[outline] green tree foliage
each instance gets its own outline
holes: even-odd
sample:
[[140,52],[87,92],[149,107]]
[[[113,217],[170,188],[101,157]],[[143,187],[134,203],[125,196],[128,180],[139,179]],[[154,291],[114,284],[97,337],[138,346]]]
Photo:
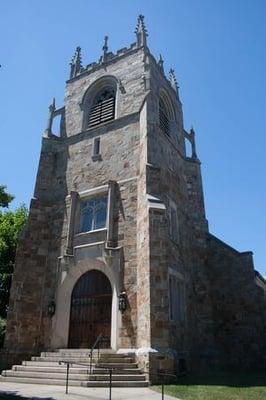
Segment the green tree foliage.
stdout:
[[[15,258],[17,242],[18,236],[27,221],[28,213],[25,206],[20,206],[14,211],[7,210],[3,211],[0,208],[0,348],[2,348],[5,331],[7,310],[9,298],[9,294]],[[0,186],[0,207],[7,207],[14,197],[5,191],[5,186]]]
[[18,235],[23,227],[27,221],[27,211],[25,206],[21,206],[14,211],[10,211],[0,212],[0,317],[6,318],[7,309],[8,303],[11,280],[15,258],[16,248]]
[[6,187],[7,186],[0,186],[0,207],[8,207],[9,203],[15,198],[13,196],[5,191]]

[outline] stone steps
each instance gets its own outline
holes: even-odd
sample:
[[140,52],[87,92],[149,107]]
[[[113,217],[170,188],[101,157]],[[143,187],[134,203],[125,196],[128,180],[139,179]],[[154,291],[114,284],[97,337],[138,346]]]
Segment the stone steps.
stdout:
[[[35,372],[7,370],[2,372],[2,376],[7,377],[18,377],[29,378],[50,379],[61,379],[65,381],[66,379],[66,371],[62,371],[61,373],[56,373],[48,371],[46,372]],[[80,380],[85,381],[89,380],[89,375],[87,374],[74,374],[70,373],[69,376],[69,380]]]
[[[98,352],[94,352],[92,361],[92,374],[90,374],[90,349],[61,349],[54,352],[42,352],[40,356],[31,358],[31,361],[23,361],[21,365],[14,365],[11,370],[3,371],[0,377],[0,381],[23,383],[43,384],[66,385],[66,379],[67,365],[59,361],[70,362],[69,375],[69,386],[101,387],[105,387],[109,386],[110,367],[113,370],[112,379],[114,387],[141,387],[148,386],[149,383],[135,361],[134,355],[126,354],[118,354],[111,350],[106,351],[106,349],[101,350],[98,357]],[[84,365],[77,365],[80,363]]]

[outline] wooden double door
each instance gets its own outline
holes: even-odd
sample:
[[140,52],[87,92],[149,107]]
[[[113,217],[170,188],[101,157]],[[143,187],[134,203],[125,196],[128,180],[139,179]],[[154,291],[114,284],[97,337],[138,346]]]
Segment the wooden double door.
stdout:
[[101,347],[110,348],[111,326],[112,292],[110,282],[106,275],[99,271],[95,270],[91,270],[80,277],[73,289],[71,300],[70,325],[69,332],[69,348],[91,348],[100,334],[102,334],[104,341],[101,342]]

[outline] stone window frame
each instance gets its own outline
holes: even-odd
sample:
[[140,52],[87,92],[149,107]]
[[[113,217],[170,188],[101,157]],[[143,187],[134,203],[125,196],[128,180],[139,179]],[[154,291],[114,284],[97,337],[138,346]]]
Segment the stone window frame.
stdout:
[[[87,198],[80,199],[78,209],[79,216],[76,220],[77,224],[76,226],[77,232],[76,234],[89,233],[99,232],[97,231],[105,230],[107,225],[108,207],[108,192],[104,193],[87,197]],[[88,225],[86,215],[89,209],[89,214],[92,210],[91,229],[86,230],[84,226]],[[104,216],[104,220],[102,220],[102,226],[97,221],[99,214],[104,211],[103,218]],[[94,204],[88,204],[91,200]],[[87,211],[84,212],[84,207]]]
[[[110,75],[106,75],[98,79],[89,85],[86,91],[80,104],[80,107],[83,113],[82,118],[82,131],[97,129],[97,128],[105,125],[113,121],[118,118],[118,107],[120,94],[119,87],[119,83],[118,79],[114,76]],[[115,97],[114,118],[107,121],[102,122],[94,126],[90,127],[88,123],[89,121],[89,116],[92,105],[94,100],[101,91],[106,88],[110,88],[114,89]]]
[[[169,299],[169,320],[174,323],[178,325],[184,325],[186,321],[186,289],[184,276],[181,273],[170,267],[168,269],[168,277]],[[174,305],[178,305],[176,309],[172,309]],[[174,283],[174,287],[170,287],[172,283]],[[176,313],[173,315],[173,311]],[[174,300],[173,298],[174,295]]]
[[[96,233],[96,232],[105,231],[107,232],[106,238],[107,244],[113,243],[113,227],[114,221],[113,221],[115,190],[115,181],[109,181],[108,184],[83,191],[78,192],[76,191],[71,191],[70,195],[67,196],[67,200],[71,201],[70,205],[67,240],[66,253],[73,254],[73,246],[74,236],[88,235]],[[107,207],[106,226],[102,228],[89,231],[85,232],[80,232],[80,207],[81,201],[98,196],[104,195],[105,193],[107,196]]]

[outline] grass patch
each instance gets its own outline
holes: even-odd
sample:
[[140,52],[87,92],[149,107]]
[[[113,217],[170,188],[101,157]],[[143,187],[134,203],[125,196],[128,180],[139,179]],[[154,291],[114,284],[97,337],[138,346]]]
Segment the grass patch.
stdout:
[[[191,375],[184,377],[178,378],[178,384],[165,385],[165,394],[166,394],[185,400],[262,400],[266,399],[266,374],[261,372],[257,373],[252,372],[252,373],[221,372],[219,373],[212,373],[201,375]],[[157,391],[161,391],[161,386],[152,386]]]

